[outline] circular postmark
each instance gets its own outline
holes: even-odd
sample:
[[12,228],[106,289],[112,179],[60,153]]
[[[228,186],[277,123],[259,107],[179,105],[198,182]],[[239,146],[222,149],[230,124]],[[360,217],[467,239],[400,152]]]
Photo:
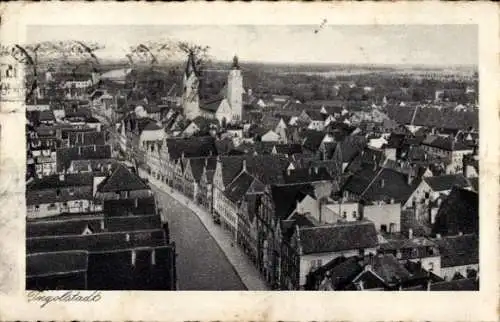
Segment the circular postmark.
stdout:
[[36,88],[36,78],[31,76],[34,66],[33,59],[25,49],[19,45],[4,46],[0,52],[0,101],[5,102],[24,102],[27,97],[33,93]]

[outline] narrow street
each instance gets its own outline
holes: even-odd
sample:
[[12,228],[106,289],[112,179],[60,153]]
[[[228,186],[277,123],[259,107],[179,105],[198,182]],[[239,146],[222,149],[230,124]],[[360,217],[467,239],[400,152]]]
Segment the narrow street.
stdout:
[[152,186],[158,200],[160,207],[162,207],[168,221],[170,229],[171,239],[176,242],[177,260],[177,273],[179,290],[246,290],[245,286],[221,249],[217,243],[209,233],[200,220],[191,210],[167,194]]

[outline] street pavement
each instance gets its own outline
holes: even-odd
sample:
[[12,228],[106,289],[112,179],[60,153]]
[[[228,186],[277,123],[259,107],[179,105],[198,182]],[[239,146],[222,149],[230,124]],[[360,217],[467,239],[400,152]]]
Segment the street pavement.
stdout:
[[169,223],[172,239],[176,243],[178,256],[177,260],[178,266],[177,270],[180,290],[187,289],[234,290],[241,289],[256,290],[270,290],[253,264],[240,248],[233,242],[231,234],[218,225],[214,223],[210,214],[183,195],[160,182],[150,178],[151,187],[155,193]]

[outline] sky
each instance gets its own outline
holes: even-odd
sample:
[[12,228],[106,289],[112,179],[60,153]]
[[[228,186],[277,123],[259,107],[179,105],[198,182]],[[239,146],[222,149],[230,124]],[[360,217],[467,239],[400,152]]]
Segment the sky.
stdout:
[[478,29],[476,25],[332,25],[327,23],[321,29],[319,25],[266,26],[262,25],[227,26],[208,25],[120,26],[32,26],[28,29],[27,42],[62,40],[94,41],[104,44],[106,48],[97,53],[98,57],[107,58],[123,58],[129,47],[146,41],[179,40],[210,46],[210,54],[215,60],[228,61],[236,54],[241,61],[285,63],[322,63],[367,64],[450,65],[478,65]]

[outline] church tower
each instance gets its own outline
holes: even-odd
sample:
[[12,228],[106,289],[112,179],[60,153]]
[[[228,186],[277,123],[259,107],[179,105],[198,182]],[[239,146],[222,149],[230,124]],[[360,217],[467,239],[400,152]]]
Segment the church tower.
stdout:
[[183,79],[182,107],[184,115],[187,119],[191,120],[195,118],[200,115],[199,96],[199,74],[196,68],[194,54],[190,52],[188,59]]
[[242,105],[243,85],[243,81],[237,57],[235,56],[233,59],[233,64],[228,76],[227,99],[231,108],[232,112],[232,122],[240,122],[242,118]]

